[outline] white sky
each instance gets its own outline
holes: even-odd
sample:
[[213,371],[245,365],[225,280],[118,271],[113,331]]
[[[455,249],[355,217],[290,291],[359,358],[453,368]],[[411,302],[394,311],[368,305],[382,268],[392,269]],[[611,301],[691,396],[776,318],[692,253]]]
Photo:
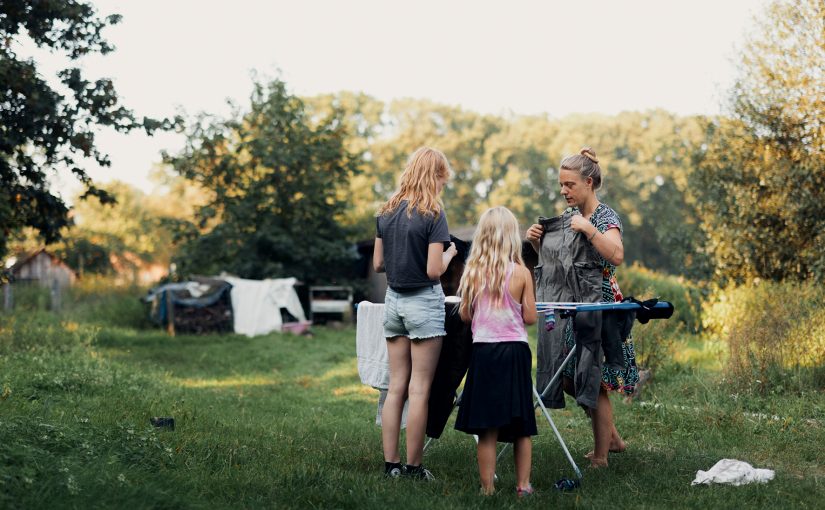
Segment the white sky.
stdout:
[[[227,115],[227,97],[245,107],[251,88],[253,69],[264,77],[281,76],[294,94],[305,95],[351,90],[363,91],[382,100],[404,97],[425,98],[485,113],[548,114],[558,118],[573,112],[617,113],[621,111],[663,108],[680,114],[719,113],[721,100],[735,73],[736,48],[767,0],[606,0],[394,1],[386,0],[310,1],[99,0],[95,2],[101,14],[122,13],[124,21],[104,32],[118,50],[104,57],[92,55],[81,62],[87,78],[112,77],[125,104],[140,115],[171,116],[181,109],[191,114],[201,111]],[[136,132],[128,135],[101,133],[97,145],[112,158],[112,169],[89,168],[91,176],[102,183],[114,177],[151,191],[148,173],[164,148],[174,151],[182,145],[180,135],[166,134],[150,138]],[[60,177],[59,187],[69,192],[77,186],[71,178]]]

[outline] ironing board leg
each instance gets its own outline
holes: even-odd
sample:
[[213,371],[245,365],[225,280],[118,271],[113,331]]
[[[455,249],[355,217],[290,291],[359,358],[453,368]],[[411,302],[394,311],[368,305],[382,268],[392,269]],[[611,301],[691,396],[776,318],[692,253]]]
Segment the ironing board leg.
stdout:
[[[546,386],[540,396],[534,385],[533,390],[536,401],[533,408],[540,407],[545,417],[551,426],[564,452],[579,478],[583,477],[580,471],[570,454],[548,411],[543,403],[542,398],[553,384],[561,377],[562,372],[571,359],[575,352],[574,348],[569,353]],[[507,442],[497,456],[497,463],[510,446]]]
[[578,478],[581,479],[582,475],[577,465],[573,459],[563,440],[548,411],[544,405],[541,397],[534,386],[533,389],[534,394],[537,398],[537,400],[545,417],[551,426],[567,458],[574,470]]

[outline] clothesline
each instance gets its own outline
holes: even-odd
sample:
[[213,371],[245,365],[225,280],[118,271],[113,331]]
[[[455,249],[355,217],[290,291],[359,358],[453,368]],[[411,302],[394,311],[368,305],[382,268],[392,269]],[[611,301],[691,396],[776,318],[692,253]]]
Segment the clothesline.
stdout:
[[[552,310],[598,311],[599,310],[630,310],[644,308],[641,304],[634,302],[612,302],[594,303],[572,302],[537,302],[536,307],[539,312],[544,312]],[[673,306],[667,302],[658,302],[647,309],[656,308],[665,309]]]

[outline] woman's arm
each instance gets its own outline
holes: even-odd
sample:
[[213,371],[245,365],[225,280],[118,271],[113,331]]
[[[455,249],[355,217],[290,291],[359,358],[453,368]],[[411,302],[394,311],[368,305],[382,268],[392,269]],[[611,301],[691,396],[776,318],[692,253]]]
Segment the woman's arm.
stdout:
[[375,238],[373,260],[373,267],[376,273],[381,273],[385,272],[384,258],[383,249],[383,245],[382,238]]
[[622,264],[624,258],[624,254],[622,238],[618,228],[611,228],[601,234],[596,227],[593,225],[588,237],[592,245],[607,262],[613,265],[617,266]]

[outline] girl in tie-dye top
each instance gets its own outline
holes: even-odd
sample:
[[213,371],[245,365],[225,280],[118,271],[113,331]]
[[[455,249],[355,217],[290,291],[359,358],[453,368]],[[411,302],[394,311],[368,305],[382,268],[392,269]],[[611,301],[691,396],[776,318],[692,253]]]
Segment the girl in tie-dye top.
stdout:
[[478,435],[478,462],[483,494],[493,494],[497,442],[513,442],[517,483],[516,494],[522,497],[533,493],[530,481],[532,447],[531,436],[537,433],[532,396],[532,357],[527,340],[525,324],[535,324],[537,317],[532,278],[521,257],[521,242],[517,220],[510,210],[498,206],[485,212],[479,220],[459,288],[461,298],[460,313],[463,320],[472,323],[473,349],[455,427],[459,430]]

